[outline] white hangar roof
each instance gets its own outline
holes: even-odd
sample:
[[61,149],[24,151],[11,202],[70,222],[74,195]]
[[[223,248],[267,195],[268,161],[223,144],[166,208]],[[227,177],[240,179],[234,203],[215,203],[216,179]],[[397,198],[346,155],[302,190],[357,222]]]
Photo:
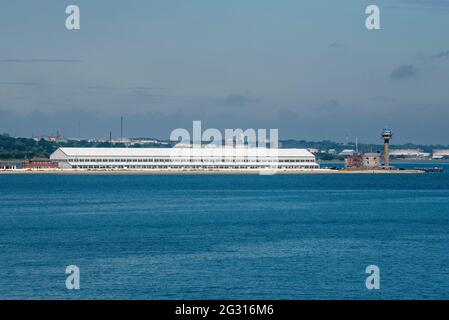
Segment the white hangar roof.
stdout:
[[200,156],[204,157],[223,156],[261,156],[297,157],[314,158],[314,155],[305,149],[281,149],[259,148],[232,148],[228,147],[222,148],[79,148],[63,147],[56,150],[50,157],[53,160],[81,157],[157,157],[184,156]]

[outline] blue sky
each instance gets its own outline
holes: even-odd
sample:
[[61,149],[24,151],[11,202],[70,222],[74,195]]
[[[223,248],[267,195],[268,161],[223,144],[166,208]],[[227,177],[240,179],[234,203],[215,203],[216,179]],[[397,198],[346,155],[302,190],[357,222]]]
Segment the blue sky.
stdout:
[[[327,139],[341,141],[358,137],[359,141],[376,142],[383,127],[388,126],[395,130],[395,142],[438,143],[449,144],[449,37],[449,0],[378,0],[374,1],[339,0],[279,0],[228,0],[224,1],[194,0],[67,1],[53,0],[27,1],[19,0],[4,3],[0,12],[0,131],[20,136],[61,132],[68,136],[78,137],[78,122],[84,137],[107,137],[111,129],[114,136],[119,136],[120,114],[125,116],[125,135],[167,138],[172,130],[179,127],[190,128],[193,120],[202,120],[203,127],[228,128],[279,128],[280,137],[313,140]],[[81,31],[65,30],[65,6],[76,3],[81,9]],[[365,27],[365,7],[374,3],[381,8],[381,31],[368,31]]]

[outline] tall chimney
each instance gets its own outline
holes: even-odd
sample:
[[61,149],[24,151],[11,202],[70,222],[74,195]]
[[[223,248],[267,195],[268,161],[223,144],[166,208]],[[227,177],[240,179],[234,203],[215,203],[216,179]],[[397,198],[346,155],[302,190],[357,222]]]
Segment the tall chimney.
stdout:
[[120,143],[124,142],[123,141],[123,116],[121,116],[121,134]]

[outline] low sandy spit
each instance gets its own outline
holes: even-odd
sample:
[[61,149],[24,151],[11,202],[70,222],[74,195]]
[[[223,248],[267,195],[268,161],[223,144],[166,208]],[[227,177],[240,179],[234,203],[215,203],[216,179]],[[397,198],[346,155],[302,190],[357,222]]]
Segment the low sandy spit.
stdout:
[[100,170],[82,170],[60,169],[58,170],[1,170],[0,174],[41,174],[70,175],[178,175],[193,174],[197,175],[204,174],[208,175],[213,174],[230,174],[235,175],[250,174],[263,175],[282,174],[286,175],[299,174],[418,174],[423,173],[423,171],[417,170],[336,170],[324,169],[306,170],[270,171],[248,170]]

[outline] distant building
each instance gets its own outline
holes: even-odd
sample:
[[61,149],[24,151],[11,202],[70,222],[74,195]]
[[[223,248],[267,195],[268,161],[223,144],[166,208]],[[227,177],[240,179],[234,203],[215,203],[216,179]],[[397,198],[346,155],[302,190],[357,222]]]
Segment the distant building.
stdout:
[[363,166],[363,159],[361,155],[359,154],[357,155],[349,156],[346,158],[345,159],[345,168],[349,169],[356,168],[362,168]]
[[59,168],[59,166],[58,162],[47,159],[31,159],[33,160],[28,160],[23,163],[23,168],[26,169],[55,169]]
[[42,140],[50,142],[67,142],[68,140],[63,137],[58,133],[56,135],[40,136],[33,136],[33,141],[34,139],[37,143],[38,142]]
[[370,169],[377,168],[381,167],[382,164],[381,155],[380,153],[367,153],[365,154],[359,153],[356,154],[351,156],[348,156],[345,160],[345,168],[350,169]]
[[313,148],[307,148],[307,150],[313,154],[315,154],[319,153],[319,149]]
[[380,153],[367,153],[362,155],[363,161],[363,167],[366,168],[376,168],[382,166],[381,155]]
[[86,140],[88,141],[86,142],[93,143],[103,143],[107,142],[106,140],[98,138],[91,138]]
[[130,146],[131,144],[131,140],[128,138],[120,138],[122,139],[118,138],[120,139],[112,139],[110,142],[113,144],[122,144],[126,146]]
[[356,154],[356,151],[352,149],[346,149],[342,151],[339,154],[339,156],[343,156],[344,157],[348,156],[352,156]]
[[391,157],[402,158],[426,158],[430,157],[430,153],[424,152],[422,150],[418,149],[393,149],[391,150],[390,151],[390,155]]
[[0,161],[0,170],[13,170],[20,169],[23,167],[23,163],[22,162],[14,161]]
[[168,145],[168,143],[163,141],[161,141],[154,139],[131,139],[130,145],[132,146],[135,145]]
[[440,159],[449,158],[449,149],[435,149],[437,150],[433,150],[432,158],[435,159]]

